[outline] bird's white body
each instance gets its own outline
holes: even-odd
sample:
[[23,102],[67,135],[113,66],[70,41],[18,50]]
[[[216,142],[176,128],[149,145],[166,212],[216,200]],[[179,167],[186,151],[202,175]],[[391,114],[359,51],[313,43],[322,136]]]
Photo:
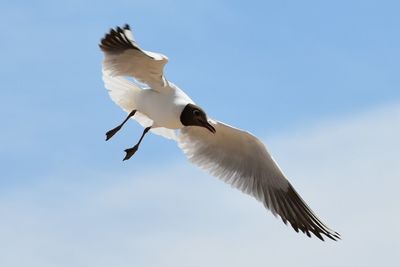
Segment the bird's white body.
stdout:
[[153,128],[162,127],[172,129],[180,129],[184,127],[180,120],[180,115],[187,104],[191,103],[194,104],[194,102],[180,89],[175,85],[171,83],[168,83],[167,88],[161,92],[151,89],[141,90],[137,98],[137,110],[153,120]]
[[[227,183],[252,196],[261,202],[276,216],[280,216],[284,224],[289,223],[298,233],[299,229],[310,237],[312,233],[323,241],[322,234],[334,240],[340,239],[339,234],[333,231],[320,221],[298,194],[289,182],[262,142],[251,133],[236,128],[218,121],[208,120],[211,132],[204,128],[181,122],[181,115],[190,116],[196,113],[184,113],[185,107],[195,103],[183,91],[164,77],[163,69],[168,60],[166,56],[141,49],[136,42],[128,25],[123,28],[112,29],[102,40],[100,46],[105,54],[103,65],[103,80],[112,100],[128,113],[137,110],[133,118],[146,128],[150,126],[152,132],[177,141],[179,146],[190,160],[197,165],[207,170]],[[129,80],[125,76],[133,77],[137,82]],[[148,88],[143,88],[140,83],[146,84]],[[179,137],[175,134],[179,129]]]

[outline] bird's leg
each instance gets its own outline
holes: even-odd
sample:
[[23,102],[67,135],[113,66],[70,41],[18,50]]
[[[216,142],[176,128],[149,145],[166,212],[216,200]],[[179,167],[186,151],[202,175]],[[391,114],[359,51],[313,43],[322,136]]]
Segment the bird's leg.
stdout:
[[106,133],[106,141],[108,141],[111,137],[117,133],[128,120],[130,118],[136,113],[136,110],[133,110],[133,111],[129,113],[129,114],[123,122],[119,125]]
[[135,153],[138,149],[141,142],[146,133],[151,129],[151,126],[145,128],[137,144],[134,146],[125,150],[126,154],[126,155],[123,160],[124,161],[130,159]]

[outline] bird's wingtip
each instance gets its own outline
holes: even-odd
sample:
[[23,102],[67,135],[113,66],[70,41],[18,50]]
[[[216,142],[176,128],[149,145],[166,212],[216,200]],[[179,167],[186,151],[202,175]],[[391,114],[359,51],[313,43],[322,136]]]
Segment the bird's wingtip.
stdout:
[[140,50],[134,42],[130,32],[126,32],[126,31],[130,31],[130,26],[126,23],[122,28],[118,26],[109,30],[101,40],[99,46],[102,51],[106,53],[108,52],[111,53],[120,53],[128,49],[133,49]]

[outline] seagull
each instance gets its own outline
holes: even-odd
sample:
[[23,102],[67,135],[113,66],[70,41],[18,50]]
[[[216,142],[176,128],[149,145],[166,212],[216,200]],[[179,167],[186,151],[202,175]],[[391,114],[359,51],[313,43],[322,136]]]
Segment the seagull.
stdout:
[[102,66],[102,78],[112,100],[129,114],[122,123],[106,133],[106,140],[112,138],[131,117],[144,127],[144,131],[136,144],[125,150],[126,154],[123,160],[128,160],[136,153],[144,137],[149,131],[175,141],[190,161],[243,192],[252,196],[259,201],[277,217],[279,216],[285,224],[290,224],[296,232],[301,231],[309,237],[313,235],[324,241],[324,236],[334,240],[340,240],[340,234],[332,230],[321,221],[296,191],[261,141],[249,132],[236,128],[222,122],[209,118],[204,110],[195,103],[188,95],[172,82],[166,79],[163,70],[169,59],[164,55],[142,49],[134,39],[130,26],[126,25],[112,29],[102,39],[99,45],[104,55],[104,60]]

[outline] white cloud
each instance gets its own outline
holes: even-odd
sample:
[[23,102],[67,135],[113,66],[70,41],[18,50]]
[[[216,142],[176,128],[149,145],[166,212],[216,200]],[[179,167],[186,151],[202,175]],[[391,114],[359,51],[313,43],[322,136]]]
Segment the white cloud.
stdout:
[[73,180],[61,173],[44,180],[33,187],[15,189],[0,196],[0,226],[1,266],[189,266],[248,266],[254,265],[287,266],[372,266],[393,264],[400,247],[398,226],[400,219],[398,208],[400,197],[396,190],[400,184],[400,158],[397,153],[400,146],[400,106],[394,105],[347,118],[328,121],[314,127],[285,135],[269,141],[269,147],[296,188],[327,224],[342,234],[344,240],[337,242],[321,242],[315,238],[311,240],[287,227],[265,210],[261,204],[191,166],[182,158],[171,167],[163,166],[153,170],[138,170],[134,165],[125,173],[98,173],[78,171]]

